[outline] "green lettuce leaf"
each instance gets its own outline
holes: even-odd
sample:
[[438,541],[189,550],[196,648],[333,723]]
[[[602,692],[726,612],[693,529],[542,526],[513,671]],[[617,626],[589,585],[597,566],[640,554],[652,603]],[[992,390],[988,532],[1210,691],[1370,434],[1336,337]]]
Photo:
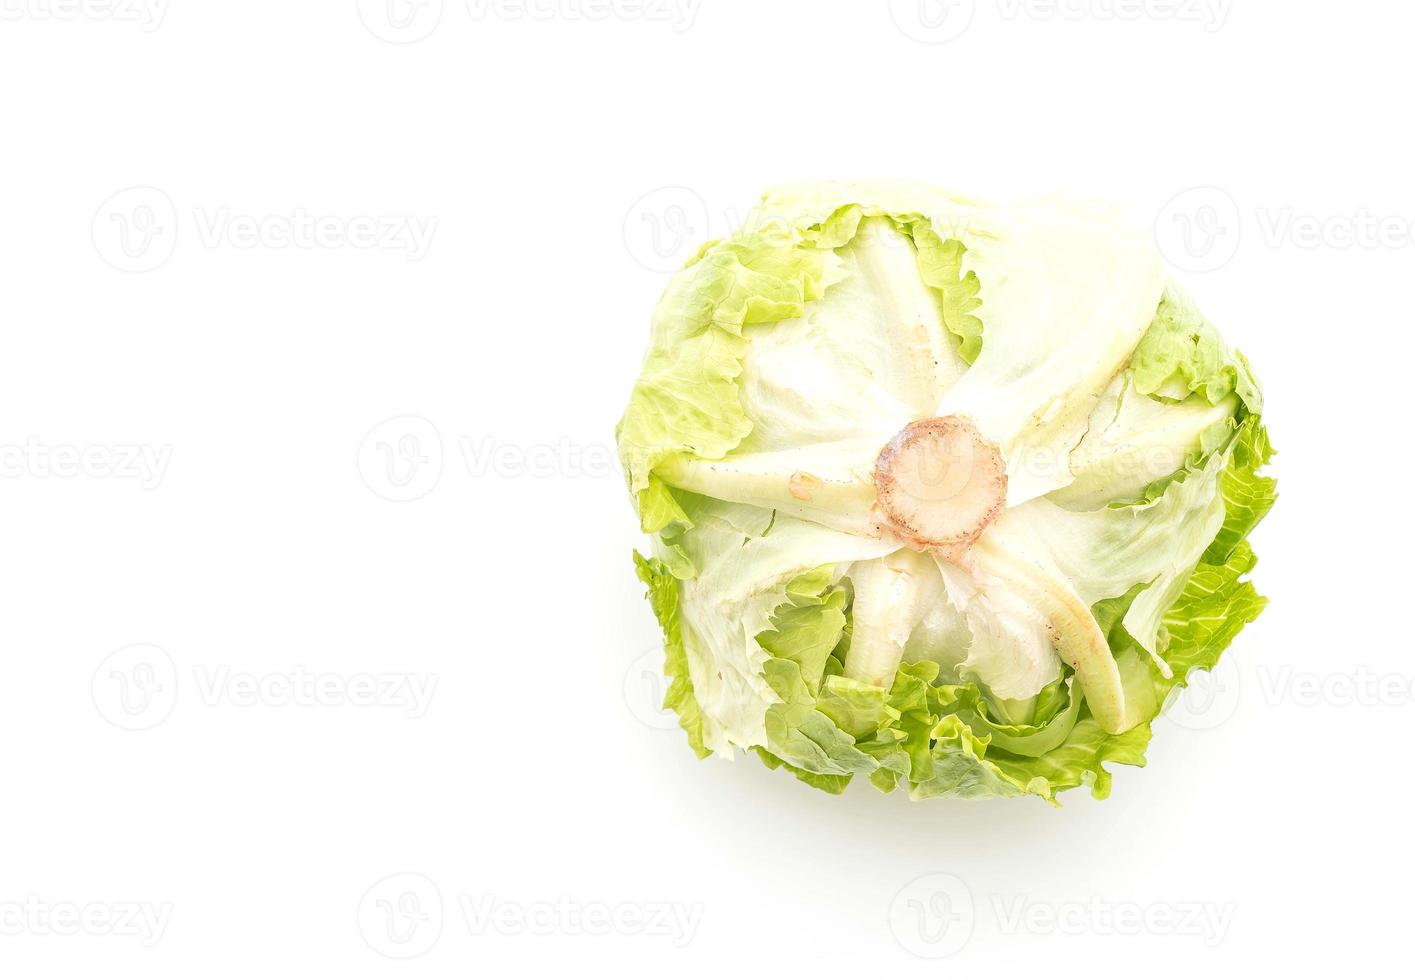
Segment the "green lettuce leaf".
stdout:
[[[774,225],[711,246],[672,281],[655,314],[650,350],[616,434],[631,492],[637,497],[649,489],[652,469],[664,458],[680,451],[718,459],[737,446],[753,427],[740,403],[737,382],[748,343],[742,336],[744,326],[800,316],[808,301],[818,298],[837,273],[840,261],[830,247],[821,247],[794,230]],[[662,501],[657,499],[645,529],[662,520]]]
[[1154,320],[1141,338],[1131,361],[1135,386],[1139,392],[1180,402],[1196,391],[1214,405],[1235,392],[1251,414],[1262,414],[1261,392],[1245,358],[1229,347],[1214,327],[1183,292],[1171,284],[1164,294]]
[[1015,785],[1025,786],[1028,792],[1054,802],[1057,793],[1083,785],[1089,785],[1094,799],[1105,799],[1110,793],[1113,776],[1105,767],[1106,763],[1145,766],[1145,750],[1151,736],[1150,725],[1141,724],[1120,735],[1107,734],[1094,719],[1085,716],[1075,727],[1064,743],[1040,757],[1022,757],[1003,752],[994,753],[989,758],[993,765]]
[[1202,563],[1191,577],[1179,599],[1166,614],[1165,627],[1169,638],[1164,657],[1173,669],[1176,682],[1181,682],[1192,669],[1213,669],[1222,653],[1245,626],[1257,618],[1268,602],[1244,576],[1252,570],[1258,560],[1245,540],[1233,548],[1222,564]]
[[942,299],[943,320],[947,328],[958,339],[960,356],[968,363],[973,363],[981,350],[983,323],[974,313],[981,305],[979,281],[976,272],[963,270],[966,247],[957,239],[942,239],[925,218],[917,217],[908,220],[908,230],[917,248],[920,273],[924,282],[938,290]]
[[646,559],[635,551],[634,558],[638,577],[647,587],[650,604],[663,630],[665,639],[665,674],[670,681],[661,707],[675,712],[694,752],[700,759],[710,754],[703,740],[703,720],[700,708],[695,698],[680,626],[678,611],[679,582],[659,559]]
[[809,785],[834,793],[842,792],[855,775],[866,774],[877,788],[887,792],[904,783],[913,799],[944,797],[965,799],[1032,794],[1053,802],[1057,793],[1086,783],[1098,797],[1108,793],[1111,778],[1104,763],[1143,764],[1148,725],[1117,736],[1107,735],[1087,713],[1078,686],[1059,683],[1046,697],[1053,704],[1041,707],[1044,721],[1036,725],[998,723],[990,718],[988,704],[976,685],[943,682],[938,665],[927,661],[902,664],[889,690],[833,674],[846,633],[842,587],[834,579],[834,568],[820,568],[794,578],[784,590],[789,598],[772,614],[773,629],[758,635],[759,642],[771,653],[763,672],[780,701],[767,709],[767,746],[758,747],[758,756],[772,768],[784,767]]
[[1247,417],[1239,427],[1231,458],[1220,477],[1219,486],[1224,501],[1225,519],[1222,528],[1204,555],[1204,561],[1212,565],[1224,564],[1238,545],[1270,511],[1276,500],[1276,479],[1257,475],[1274,454],[1265,429],[1257,415]]

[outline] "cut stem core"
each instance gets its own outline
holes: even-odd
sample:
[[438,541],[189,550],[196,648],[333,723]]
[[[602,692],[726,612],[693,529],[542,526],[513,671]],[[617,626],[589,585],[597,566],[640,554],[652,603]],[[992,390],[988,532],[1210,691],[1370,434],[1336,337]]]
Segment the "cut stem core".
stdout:
[[873,472],[880,517],[892,531],[916,549],[958,553],[968,548],[1004,509],[1007,490],[1007,471],[999,448],[984,437],[970,419],[957,415],[916,421],[899,432],[880,452]]

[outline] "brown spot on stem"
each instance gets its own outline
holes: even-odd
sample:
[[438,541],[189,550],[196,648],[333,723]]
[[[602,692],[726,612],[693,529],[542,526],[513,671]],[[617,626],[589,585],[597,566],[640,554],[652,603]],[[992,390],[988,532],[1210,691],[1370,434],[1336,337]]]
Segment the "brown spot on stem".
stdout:
[[822,486],[823,482],[818,478],[810,474],[802,472],[795,472],[788,481],[788,492],[796,499],[807,502],[811,500],[814,492]]

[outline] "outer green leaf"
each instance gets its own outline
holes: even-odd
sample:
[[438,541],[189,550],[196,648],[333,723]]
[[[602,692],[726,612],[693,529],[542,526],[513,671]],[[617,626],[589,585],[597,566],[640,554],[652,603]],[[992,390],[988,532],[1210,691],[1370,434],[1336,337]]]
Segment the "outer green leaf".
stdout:
[[646,559],[636,551],[634,557],[638,577],[648,588],[648,598],[665,635],[665,673],[670,681],[662,707],[675,711],[693,749],[700,759],[710,754],[704,744],[701,711],[695,698],[683,642],[678,612],[679,582],[659,559]]
[[1256,564],[1256,557],[1246,541],[1236,546],[1222,565],[1200,564],[1179,599],[1167,613],[1164,622],[1170,640],[1164,657],[1174,670],[1176,679],[1184,678],[1191,669],[1212,669],[1220,655],[1247,623],[1252,622],[1267,605],[1267,599],[1259,594],[1251,583],[1242,579]]
[[1220,477],[1219,486],[1224,500],[1225,516],[1223,526],[1202,558],[1207,564],[1225,564],[1238,545],[1269,512],[1276,500],[1276,479],[1257,475],[1274,453],[1258,416],[1250,416],[1240,425],[1230,461]]
[[959,354],[970,364],[977,358],[982,346],[983,322],[973,313],[981,306],[979,281],[975,272],[963,273],[963,260],[966,250],[962,242],[955,239],[942,240],[926,220],[922,218],[909,223],[908,228],[917,248],[920,272],[925,282],[941,292],[944,323],[959,342]]
[[756,641],[768,653],[796,664],[809,693],[813,696],[819,692],[827,660],[840,642],[844,631],[846,595],[842,588],[829,589],[832,566],[799,576],[787,585],[786,593],[790,601],[778,608],[771,618],[774,629],[757,634]]
[[1120,735],[1108,735],[1095,720],[1088,716],[1079,721],[1064,744],[1038,758],[1027,758],[1002,752],[989,753],[989,761],[1014,783],[1026,786],[1029,791],[1050,800],[1059,792],[1089,783],[1095,798],[1102,799],[1109,795],[1112,777],[1102,764],[1111,763],[1139,766],[1145,765],[1144,751],[1151,736],[1149,724],[1142,724]]
[[[1034,757],[1044,756],[1067,742],[1079,719],[1084,701],[1077,683],[1070,686],[1065,709],[1039,724],[1029,725],[996,723],[982,711],[966,712],[961,715],[975,732],[989,737],[991,745],[1015,755]],[[1061,685],[1063,691],[1067,686]]]
[[1204,318],[1192,301],[1172,284],[1166,291],[1153,321],[1141,339],[1132,359],[1135,387],[1142,394],[1156,395],[1179,402],[1194,392],[1201,392],[1212,405],[1235,391],[1250,412],[1260,414],[1262,410],[1261,392],[1245,359],[1229,347],[1212,324]]
[[837,675],[827,677],[817,701],[817,708],[845,732],[858,739],[874,734],[885,722],[889,691],[881,687]]
[[744,325],[772,322],[801,315],[807,302],[820,296],[839,267],[839,257],[793,230],[775,225],[713,245],[674,279],[655,313],[650,351],[616,435],[631,490],[636,497],[648,489],[652,467],[671,454],[685,452],[718,459],[737,446],[753,428],[739,401],[737,382],[748,342],[741,336]]

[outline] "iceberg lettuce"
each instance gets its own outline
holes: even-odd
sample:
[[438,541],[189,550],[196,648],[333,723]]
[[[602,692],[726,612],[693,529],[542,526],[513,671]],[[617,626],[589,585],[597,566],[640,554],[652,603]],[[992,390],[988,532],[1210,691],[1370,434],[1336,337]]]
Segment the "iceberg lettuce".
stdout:
[[911,183],[814,182],[776,188],[732,238],[708,244],[672,281],[655,311],[648,355],[617,433],[620,457],[651,553],[634,558],[665,636],[667,696],[697,754],[731,757],[740,748],[818,788],[839,793],[856,776],[915,797],[1055,796],[1084,783],[1100,798],[1110,791],[1109,763],[1142,765],[1152,721],[1192,669],[1207,669],[1266,602],[1245,578],[1255,560],[1246,538],[1276,499],[1259,387],[1248,365],[1165,274],[1153,243],[1102,205],[1060,198],[998,207]]

